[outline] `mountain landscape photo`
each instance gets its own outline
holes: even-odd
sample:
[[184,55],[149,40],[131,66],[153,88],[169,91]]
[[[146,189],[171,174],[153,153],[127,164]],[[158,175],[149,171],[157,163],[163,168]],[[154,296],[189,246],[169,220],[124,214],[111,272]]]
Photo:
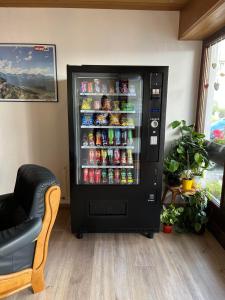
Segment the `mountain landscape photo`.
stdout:
[[53,49],[46,46],[38,47],[33,45],[23,46],[12,46],[7,45],[3,46],[0,46],[0,101],[14,100],[23,101],[57,101],[56,80]]

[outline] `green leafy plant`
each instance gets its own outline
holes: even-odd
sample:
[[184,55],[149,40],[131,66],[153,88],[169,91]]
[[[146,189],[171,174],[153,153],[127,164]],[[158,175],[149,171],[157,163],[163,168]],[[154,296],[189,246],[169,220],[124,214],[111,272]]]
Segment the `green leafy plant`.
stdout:
[[170,204],[167,209],[164,205],[160,217],[161,222],[166,225],[173,225],[178,221],[178,217],[180,216],[183,211],[183,207],[180,207],[176,208],[173,204]]
[[178,231],[190,231],[198,233],[202,231],[204,228],[208,221],[208,219],[206,211],[208,203],[209,199],[210,201],[210,196],[207,190],[200,190],[202,191],[198,191],[193,195],[183,195],[182,197],[185,201],[186,204],[184,208],[183,214],[179,217],[178,226]]
[[206,142],[205,135],[197,132],[194,129],[194,125],[187,125],[185,120],[179,121],[175,121],[171,123],[171,128],[178,130],[180,137],[174,141],[168,154],[164,161],[164,173],[167,177],[172,174],[178,176],[178,177],[182,175],[182,172],[185,178],[189,179],[193,177],[193,175],[202,175],[204,170],[208,168],[209,164],[209,159],[208,154],[206,148]]

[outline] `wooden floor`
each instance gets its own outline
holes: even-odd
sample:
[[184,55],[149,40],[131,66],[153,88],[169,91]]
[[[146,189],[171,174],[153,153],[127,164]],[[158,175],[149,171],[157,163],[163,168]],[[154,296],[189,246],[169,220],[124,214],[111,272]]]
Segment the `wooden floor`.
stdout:
[[225,300],[225,252],[209,232],[202,236],[188,234],[156,234],[152,241],[139,234],[86,234],[82,240],[78,240],[70,233],[68,209],[61,209],[50,241],[50,247],[46,271],[46,290],[40,294],[32,295],[30,288],[6,299],[15,300],[106,300],[186,300],[194,299],[199,300]]

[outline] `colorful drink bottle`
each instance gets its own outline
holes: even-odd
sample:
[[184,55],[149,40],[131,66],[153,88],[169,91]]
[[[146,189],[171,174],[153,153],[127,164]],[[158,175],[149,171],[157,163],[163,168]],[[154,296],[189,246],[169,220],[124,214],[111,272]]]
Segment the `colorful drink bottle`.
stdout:
[[127,164],[132,165],[133,165],[133,160],[132,151],[133,150],[129,149],[127,151]]
[[114,160],[113,157],[113,149],[108,149],[108,161],[109,165],[113,165]]
[[90,184],[94,184],[95,182],[95,173],[94,169],[89,169],[89,182]]
[[119,149],[115,149],[114,152],[114,160],[113,158],[114,165],[119,165],[120,163],[120,150]]
[[106,130],[102,130],[102,144],[103,146],[107,146],[108,145],[108,141],[107,132]]
[[99,149],[97,149],[95,153],[95,161],[97,165],[101,165],[101,150]]
[[127,183],[129,184],[133,184],[134,182],[132,171],[133,170],[129,169],[127,171]]
[[114,172],[114,182],[115,184],[119,184],[120,182],[120,170],[119,169],[115,169]]
[[133,145],[133,134],[131,129],[129,129],[128,132],[127,144],[129,145]]
[[96,133],[96,146],[101,146],[102,144],[102,137],[101,132],[99,129]]
[[89,151],[89,163],[90,165],[94,165],[95,163],[95,150],[91,149]]
[[88,184],[89,182],[89,172],[88,168],[85,168],[83,171],[83,182],[84,184]]
[[107,150],[106,149],[102,149],[101,152],[101,157],[102,165],[107,165]]
[[121,171],[121,175],[120,182],[122,184],[127,184],[126,171],[126,169],[122,169]]
[[106,169],[103,169],[102,172],[102,184],[107,184],[108,180],[107,182],[107,173]]
[[121,144],[121,136],[120,129],[115,129],[115,145],[118,146]]
[[114,130],[110,128],[109,130],[108,128],[108,141],[109,145],[114,145]]
[[125,130],[123,129],[121,133],[121,142],[122,146],[126,146],[127,144],[127,130]]
[[108,184],[113,184],[114,182],[114,173],[113,169],[108,169]]
[[127,163],[127,159],[126,150],[122,150],[121,153],[121,165],[126,165]]
[[100,184],[101,182],[101,169],[95,169],[95,184]]

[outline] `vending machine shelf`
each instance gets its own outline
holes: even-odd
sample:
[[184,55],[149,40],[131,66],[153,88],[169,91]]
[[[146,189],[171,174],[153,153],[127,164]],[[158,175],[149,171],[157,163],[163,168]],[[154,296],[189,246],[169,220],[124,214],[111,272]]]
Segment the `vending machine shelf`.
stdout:
[[122,110],[116,111],[112,111],[96,110],[80,110],[81,113],[108,113],[112,114],[116,113],[114,114],[119,114],[123,113],[124,114],[134,114],[137,112],[135,111],[126,111]]
[[105,169],[132,169],[135,167],[132,165],[106,165],[105,166],[99,165],[83,165],[81,166],[83,170],[85,168],[89,169],[91,168],[98,169],[98,168]]
[[98,129],[102,129],[100,128],[105,129],[103,128],[110,129],[135,129],[135,126],[109,126],[111,125],[107,126],[98,126],[90,125],[92,126],[86,125],[81,125],[81,128],[83,128],[96,129],[94,128]]
[[133,93],[124,94],[120,93],[111,93],[113,94],[107,93],[80,93],[80,96],[100,96],[100,97],[104,94],[106,96],[124,97],[137,97],[137,95]]
[[81,149],[134,149],[134,146],[81,146]]

